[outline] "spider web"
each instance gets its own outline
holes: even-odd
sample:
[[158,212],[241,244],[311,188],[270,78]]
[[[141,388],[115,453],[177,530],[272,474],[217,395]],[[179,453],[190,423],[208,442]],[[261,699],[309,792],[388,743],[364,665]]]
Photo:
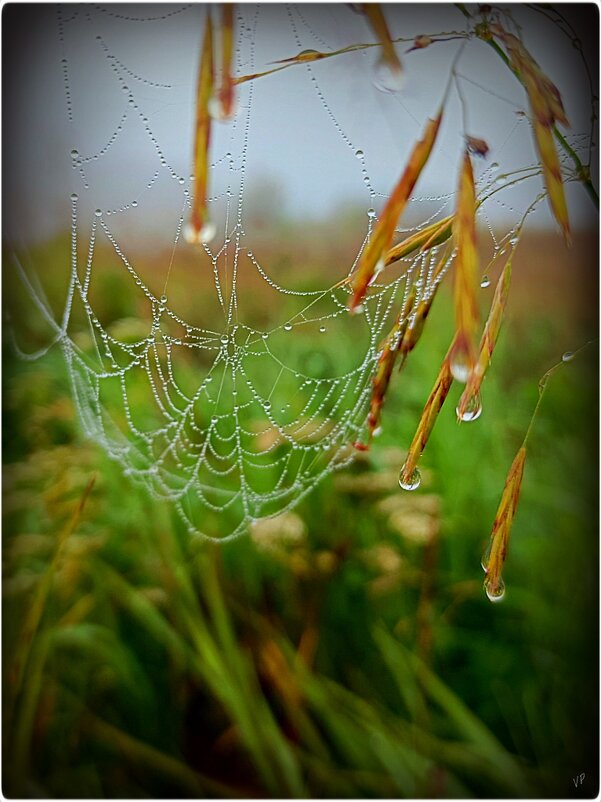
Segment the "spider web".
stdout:
[[[349,279],[386,197],[427,114],[418,120],[398,95],[382,95],[372,87],[372,53],[356,53],[322,66],[306,64],[237,88],[237,111],[231,123],[217,125],[212,143],[209,211],[217,233],[210,243],[191,249],[183,237],[194,191],[194,181],[174,142],[191,141],[195,70],[206,8],[195,6],[86,6],[57,7],[64,103],[71,133],[71,260],[63,315],[57,320],[40,284],[17,262],[17,270],[54,335],[47,348],[21,357],[33,360],[58,343],[63,352],[82,429],[153,496],[171,504],[192,535],[223,540],[238,536],[259,518],[277,515],[295,505],[327,475],[353,461],[353,443],[364,438],[373,372],[385,337],[413,289],[418,301],[431,295],[447,271],[432,279],[441,249],[405,259],[376,278],[358,315],[348,315]],[[297,170],[310,138],[313,113],[328,120],[330,140],[312,142],[308,172],[324,170],[329,159],[340,158],[366,199],[365,220],[352,257],[319,279],[315,273],[273,269],[269,247],[247,228],[250,177],[265,155],[253,143],[272,138],[271,159]],[[236,8],[236,76],[264,70],[275,48],[281,58],[307,48],[335,49],[340,43],[333,34],[344,17],[346,43],[366,40],[365,23],[344,8],[331,8],[332,22],[321,31],[312,8],[291,6],[268,12],[260,6],[242,5]],[[447,191],[420,196],[410,205],[419,226],[403,224],[402,232],[414,231],[452,212],[456,169],[446,149]],[[511,206],[511,192],[504,193],[503,209],[510,222],[502,236],[495,232],[483,207],[479,215],[489,228],[493,260],[514,244],[519,225],[544,195],[528,205],[520,198]],[[116,321],[97,301],[104,276],[112,274],[135,295],[136,316]],[[161,48],[165,36],[171,48],[176,39],[188,56],[173,77],[138,71],[143,49]],[[145,260],[130,243],[152,234],[153,225],[169,245],[159,259]],[[480,169],[479,190],[496,203],[495,189],[508,183],[495,162]],[[497,152],[513,137],[529,135],[527,119],[513,115]],[[393,142],[395,150],[386,172],[373,155]],[[380,115],[366,142],[362,113]],[[279,86],[293,99],[285,109],[273,104]],[[524,173],[540,182],[540,170],[530,165]],[[264,129],[265,109],[270,109],[271,127]],[[305,130],[299,131],[299,116],[308,115]],[[112,121],[102,108],[118,113]]]

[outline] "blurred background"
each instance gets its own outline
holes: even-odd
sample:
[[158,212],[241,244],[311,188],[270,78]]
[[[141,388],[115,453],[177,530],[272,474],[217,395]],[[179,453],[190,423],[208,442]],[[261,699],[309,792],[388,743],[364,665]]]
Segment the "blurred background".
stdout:
[[[172,262],[171,299],[183,319],[210,327],[215,305],[197,251],[174,238],[189,181],[197,57],[206,6],[12,6],[3,7],[3,446],[3,791],[7,796],[60,798],[215,797],[594,797],[598,791],[598,213],[576,180],[567,185],[575,245],[566,249],[543,202],[515,251],[511,297],[491,370],[483,387],[483,416],[473,425],[457,425],[454,387],[422,459],[423,486],[414,494],[399,491],[398,471],[453,331],[452,283],[444,282],[422,339],[386,399],[381,436],[345,470],[328,475],[297,507],[276,518],[256,521],[245,536],[223,545],[193,542],[175,512],[132,482],[98,445],[83,438],[63,354],[55,348],[35,362],[14,358],[12,333],[27,352],[46,348],[49,331],[14,269],[15,254],[60,319],[71,265],[70,193],[78,193],[79,257],[84,264],[96,208],[149,286],[159,289]],[[240,87],[238,122],[215,127],[212,214],[218,228],[215,253],[228,239],[228,213],[244,208],[244,241],[284,286],[305,290],[334,282],[347,272],[367,231],[370,207],[379,212],[425,120],[436,109],[458,41],[403,55],[407,85],[401,96],[379,93],[372,86],[374,53],[369,50],[283,71]],[[364,19],[345,6],[240,6],[237,74],[256,72],[305,48],[328,50],[374,39]],[[523,90],[484,42],[467,46],[460,70],[482,87],[465,82],[471,132],[488,140],[492,155],[477,168],[482,178],[495,158],[504,176],[536,161]],[[568,38],[538,10],[522,5],[516,14],[526,45],[560,88],[572,126],[569,140],[587,162],[592,104],[580,47],[597,77],[597,9],[577,4],[563,9],[574,32]],[[507,598],[493,606],[484,595],[480,565],[508,469],[530,421],[542,373],[588,340],[595,341],[552,376],[533,430],[506,570]],[[135,339],[149,304],[115,259],[111,242],[99,237],[93,248],[94,308],[107,329]],[[460,105],[455,97],[445,116],[442,145],[423,175],[405,221],[407,228],[451,208],[462,139]],[[490,260],[491,242],[511,229],[543,184],[538,174],[490,203],[479,219],[482,265]],[[393,37],[463,31],[469,23],[455,6],[385,6]],[[284,320],[293,298],[269,296],[264,284],[249,272],[242,281],[247,319],[268,329]],[[313,337],[296,338],[286,358],[320,373],[348,359],[349,339],[329,337],[321,350]],[[115,80],[105,47],[128,75],[126,92]],[[194,383],[199,367],[192,358],[182,362],[182,379]],[[496,264],[481,304],[485,316],[498,272]],[[597,186],[596,147],[590,164]]]

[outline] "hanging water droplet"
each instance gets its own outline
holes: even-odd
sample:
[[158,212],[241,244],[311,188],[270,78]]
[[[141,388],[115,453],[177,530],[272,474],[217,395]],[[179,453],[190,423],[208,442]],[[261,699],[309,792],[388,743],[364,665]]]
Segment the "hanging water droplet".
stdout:
[[359,149],[355,151],[355,156],[357,159],[361,159],[364,157],[364,153],[363,150]]
[[496,179],[496,184],[500,186],[504,185],[506,182],[506,176],[504,175],[499,175]]
[[102,210],[100,209],[96,209],[95,212],[95,216],[98,217],[102,216]]
[[317,55],[319,55],[316,50],[312,49],[308,49],[304,50],[298,54],[298,58],[301,60],[309,58],[310,59],[316,56]]
[[269,401],[265,401],[264,405],[264,409],[266,410],[270,410],[271,408],[271,402]]
[[489,600],[494,603],[502,601],[505,596],[505,584],[502,578],[500,577],[494,582],[487,577],[484,582],[484,589]]
[[74,159],[74,160],[78,158],[79,154],[78,150],[74,149],[73,149],[70,154],[72,159]]
[[366,175],[363,179],[363,180],[365,184],[369,184],[370,183],[370,179],[369,176]]
[[78,200],[78,195],[76,193],[72,193],[71,196],[70,195],[72,201],[74,201]]
[[568,362],[572,360],[574,356],[574,352],[570,351],[566,351],[562,356],[562,361],[564,362]]
[[262,339],[265,340],[268,338],[268,334],[267,332],[263,332],[261,335]]
[[217,415],[216,417],[215,415],[211,417],[211,423],[216,424],[218,420]]
[[494,162],[490,165],[490,169],[491,173],[494,173],[498,171],[499,169],[499,164],[498,162]]
[[131,203],[131,206],[135,208],[136,207],[138,206],[138,202],[135,200],[134,199]]
[[376,217],[376,214],[375,209],[371,208],[369,208],[367,212],[367,216],[372,219]]
[[163,294],[162,296],[161,294],[160,301],[161,305],[165,305],[167,302],[167,295]]
[[459,405],[456,409],[458,419],[463,422],[469,422],[477,420],[480,416],[482,412],[482,407],[480,393],[475,393],[469,400],[464,411],[461,415]]
[[326,328],[325,325],[321,325],[319,329],[320,333],[324,333],[326,332]]
[[469,377],[471,370],[471,365],[466,355],[463,351],[456,351],[452,357],[449,366],[451,374],[455,380],[462,383],[466,383]]
[[285,331],[289,331],[292,329],[292,325],[290,323],[286,323],[283,328],[284,328]]
[[518,236],[514,236],[509,239],[509,243],[511,246],[515,246],[519,242],[519,238]]
[[481,280],[480,284],[481,288],[485,289],[489,287],[491,283],[491,281],[488,275],[484,275]]
[[414,469],[410,477],[405,477],[405,465],[403,465],[400,471],[399,478],[399,484],[402,489],[409,491],[415,490],[420,486],[421,480],[421,475],[417,467]]
[[387,93],[399,92],[403,89],[405,81],[404,78],[404,73],[400,65],[390,63],[385,58],[381,58],[376,64],[374,68],[373,85],[380,91]]
[[220,340],[222,344],[227,344],[229,340],[228,336],[224,334],[224,335],[221,336]]

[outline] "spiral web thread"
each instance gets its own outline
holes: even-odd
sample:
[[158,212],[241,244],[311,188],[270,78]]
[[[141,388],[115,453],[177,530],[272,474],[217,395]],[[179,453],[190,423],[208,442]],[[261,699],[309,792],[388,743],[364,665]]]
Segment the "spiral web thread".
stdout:
[[[374,368],[382,341],[412,288],[418,301],[434,292],[433,270],[440,257],[439,249],[405,259],[376,278],[358,315],[349,317],[347,283],[371,231],[377,214],[369,207],[366,232],[353,262],[347,265],[334,284],[317,289],[281,285],[250,244],[253,232],[245,232],[245,197],[251,136],[261,134],[253,130],[253,105],[260,84],[251,82],[238,87],[237,113],[212,148],[210,209],[219,211],[217,236],[202,248],[202,270],[212,278],[216,314],[200,324],[181,317],[170,302],[171,264],[165,266],[162,294],[145,278],[144,267],[127,258],[127,230],[119,222],[138,212],[164,181],[176,188],[174,205],[181,210],[174,227],[171,263],[179,248],[194,188],[189,176],[172,166],[145,111],[146,98],[157,95],[166,102],[172,86],[141,76],[127,66],[127,53],[114,48],[109,37],[97,32],[103,18],[110,17],[113,25],[148,26],[172,23],[175,17],[202,32],[202,9],[196,6],[171,6],[169,12],[149,14],[143,5],[126,14],[120,7],[87,6],[61,7],[57,15],[68,120],[77,120],[69,39],[85,31],[116,91],[122,93],[125,108],[116,126],[97,151],[72,150],[71,158],[79,189],[71,195],[71,259],[69,284],[62,321],[56,322],[33,279],[18,265],[21,277],[55,334],[51,345],[60,344],[67,365],[78,415],[85,434],[100,444],[131,479],[143,485],[153,497],[171,503],[192,535],[225,540],[241,534],[258,518],[280,514],[299,502],[326,475],[352,462],[354,442],[363,438]],[[94,171],[104,169],[113,148],[133,127],[152,144],[156,164],[142,192],[124,202],[85,211],[80,200],[94,196]],[[122,269],[122,281],[133,284],[142,313],[136,336],[123,337],[102,322],[91,299],[99,240],[110,245]],[[331,97],[311,64],[292,68],[303,75],[337,133],[342,147],[352,150],[354,164],[374,205],[387,196],[374,190],[366,168],[366,158],[338,122]],[[261,22],[261,7],[240,5],[236,13],[236,75],[257,72],[256,41]],[[266,285],[275,309],[279,304],[286,313],[270,329],[245,318],[243,296],[252,280]],[[307,9],[291,6],[285,10],[295,45],[331,47],[309,22]],[[348,338],[350,352],[344,365],[337,357],[315,365],[310,355],[340,336]],[[489,226],[495,257],[513,245],[524,211],[514,213],[516,222],[502,238]],[[453,211],[451,193],[427,199],[431,209],[419,228]],[[481,169],[478,191],[494,195],[498,163]],[[39,358],[48,348],[35,354],[19,353],[25,359]],[[287,81],[288,71],[265,80],[271,80]],[[390,172],[396,176],[401,166],[394,164]],[[480,209],[480,220],[487,221],[485,208]],[[399,100],[398,114],[406,114]]]

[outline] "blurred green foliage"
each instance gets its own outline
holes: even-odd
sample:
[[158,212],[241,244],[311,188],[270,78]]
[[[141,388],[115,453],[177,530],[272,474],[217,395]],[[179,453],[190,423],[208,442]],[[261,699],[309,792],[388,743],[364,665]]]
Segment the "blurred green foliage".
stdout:
[[[171,512],[129,481],[96,445],[81,440],[61,355],[54,351],[36,364],[14,361],[5,337],[4,412],[4,627],[4,794],[13,797],[550,797],[595,796],[598,786],[598,509],[597,348],[593,345],[552,377],[531,439],[522,494],[505,573],[507,598],[493,607],[482,592],[481,553],[485,547],[508,468],[526,430],[537,395],[537,378],[566,351],[590,337],[580,321],[535,313],[507,322],[483,394],[484,413],[478,423],[457,425],[453,410],[460,390],[453,388],[424,456],[424,486],[411,495],[398,490],[398,470],[451,335],[450,302],[442,292],[423,337],[385,404],[382,437],[346,471],[328,478],[292,512],[275,521],[258,523],[251,535],[223,545],[193,543]],[[138,314],[132,297],[105,283],[106,314],[115,323]],[[62,287],[47,280],[49,297],[58,301]],[[572,779],[584,771],[585,783],[577,789]]]

